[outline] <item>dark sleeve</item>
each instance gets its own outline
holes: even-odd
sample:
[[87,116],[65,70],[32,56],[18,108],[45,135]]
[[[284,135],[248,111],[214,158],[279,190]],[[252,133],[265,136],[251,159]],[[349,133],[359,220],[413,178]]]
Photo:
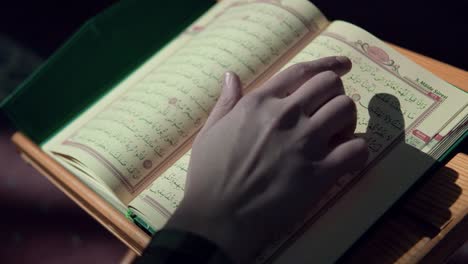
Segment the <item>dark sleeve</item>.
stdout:
[[212,242],[202,237],[195,234],[182,231],[162,229],[154,235],[150,243],[139,258],[133,263],[138,264],[171,264],[175,263],[206,264],[216,264],[220,263],[225,264],[234,264],[223,251],[216,245]]

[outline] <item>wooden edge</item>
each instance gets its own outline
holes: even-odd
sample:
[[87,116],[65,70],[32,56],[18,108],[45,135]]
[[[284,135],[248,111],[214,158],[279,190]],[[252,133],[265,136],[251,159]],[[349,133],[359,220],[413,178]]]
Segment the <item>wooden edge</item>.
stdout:
[[[462,212],[454,215],[453,216],[449,223],[444,226],[437,235],[430,240],[422,247],[418,250],[418,254],[413,256],[414,258],[411,263],[417,263],[421,262],[426,263],[441,263],[458,249],[468,237],[468,207],[465,207]],[[461,153],[457,153],[444,167],[462,166],[466,167],[468,163],[468,155]],[[468,175],[462,171],[458,172],[464,174],[458,176],[468,178]],[[440,168],[436,173],[443,168]],[[459,232],[463,230],[465,232]]]
[[464,212],[457,217],[456,217],[434,238],[427,243],[421,250],[420,258],[417,260],[426,263],[442,263],[454,253],[468,238],[468,208],[465,208]]
[[[418,250],[419,252],[415,257],[413,263],[423,262],[424,263],[441,263],[458,249],[468,238],[468,207],[465,207],[462,212],[453,216],[449,223],[444,226],[436,236],[426,243],[423,247]],[[459,177],[468,178],[468,176],[465,169],[456,170],[456,166],[461,166],[466,168],[468,163],[468,155],[461,153],[457,153],[444,167],[450,167],[460,173]]]
[[436,60],[417,53],[400,47],[389,43],[388,44],[397,51],[429,71],[436,75],[440,78],[461,89],[468,92],[468,72],[445,63]]
[[17,132],[13,135],[12,140],[19,149],[22,157],[49,180],[53,184],[90,215],[137,254],[141,253],[150,241],[150,237],[134,224],[130,221],[120,212],[114,208],[108,203],[57,162],[44,152],[34,143],[21,132]]
[[[419,260],[425,263],[442,263],[462,245],[468,238],[468,206],[465,205],[462,212],[453,216],[452,220],[443,228],[437,236],[432,239],[422,248]],[[460,177],[468,179],[468,167],[467,169],[468,161],[468,155],[463,153],[459,153],[450,160],[446,165],[446,166],[458,172]]]

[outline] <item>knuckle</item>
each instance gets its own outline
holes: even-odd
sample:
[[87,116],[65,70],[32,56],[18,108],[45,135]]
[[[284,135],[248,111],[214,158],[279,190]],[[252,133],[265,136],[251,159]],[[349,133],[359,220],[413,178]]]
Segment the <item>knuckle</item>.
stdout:
[[354,115],[354,113],[356,110],[356,106],[354,102],[351,98],[346,95],[339,95],[338,97],[337,95],[337,100],[339,100],[339,104],[345,113],[348,113]]
[[303,63],[299,63],[292,66],[291,65],[291,70],[293,70],[297,75],[302,76],[306,76],[311,73],[311,68],[312,68],[309,64]]
[[356,143],[355,141],[356,147],[359,151],[360,150],[366,154],[368,149],[368,145],[365,139],[361,138],[356,138]]
[[270,127],[283,128],[290,128],[294,126],[298,121],[301,116],[302,109],[301,109],[300,105],[293,103],[289,103],[285,104],[270,104],[267,108],[268,111],[265,114],[266,119]]
[[311,144],[309,142],[310,140],[308,135],[304,133],[300,133],[296,138],[294,144],[293,143],[292,148],[299,152],[308,152],[308,150],[311,146]]
[[282,122],[282,117],[278,115],[276,115],[268,114],[264,116],[264,122],[266,126],[267,127],[271,129],[280,127]]
[[354,148],[356,155],[356,156],[360,157],[358,163],[364,164],[367,160],[369,156],[369,151],[367,141],[362,138],[356,138],[354,141]]
[[252,110],[257,108],[260,104],[260,96],[252,94],[250,95],[248,95],[242,98],[239,103],[244,110]]
[[323,77],[325,81],[334,87],[339,87],[343,85],[340,76],[336,73],[332,71],[326,71],[322,73],[322,77]]
[[236,101],[234,97],[232,96],[224,96],[219,99],[219,106],[223,108],[231,108],[235,105]]

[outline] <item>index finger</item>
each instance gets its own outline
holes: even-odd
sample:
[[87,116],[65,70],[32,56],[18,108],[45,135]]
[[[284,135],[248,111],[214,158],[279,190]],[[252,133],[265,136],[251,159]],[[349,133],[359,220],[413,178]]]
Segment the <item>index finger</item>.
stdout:
[[351,62],[347,57],[341,56],[332,56],[330,57],[326,57],[312,61],[300,63],[291,66],[274,76],[264,84],[258,92],[263,95],[283,98],[291,94],[312,77],[321,72],[328,71],[332,71],[341,76],[347,73],[351,68]]

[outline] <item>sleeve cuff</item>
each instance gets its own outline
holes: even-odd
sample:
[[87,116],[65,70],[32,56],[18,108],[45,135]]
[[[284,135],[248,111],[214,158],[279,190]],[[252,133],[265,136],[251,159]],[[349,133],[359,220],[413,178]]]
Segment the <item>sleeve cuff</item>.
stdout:
[[156,233],[143,253],[142,257],[138,258],[135,263],[139,264],[150,263],[189,263],[196,264],[200,263],[207,264],[216,264],[218,263],[229,264],[233,263],[223,251],[214,243],[196,234],[172,229],[162,229]]

